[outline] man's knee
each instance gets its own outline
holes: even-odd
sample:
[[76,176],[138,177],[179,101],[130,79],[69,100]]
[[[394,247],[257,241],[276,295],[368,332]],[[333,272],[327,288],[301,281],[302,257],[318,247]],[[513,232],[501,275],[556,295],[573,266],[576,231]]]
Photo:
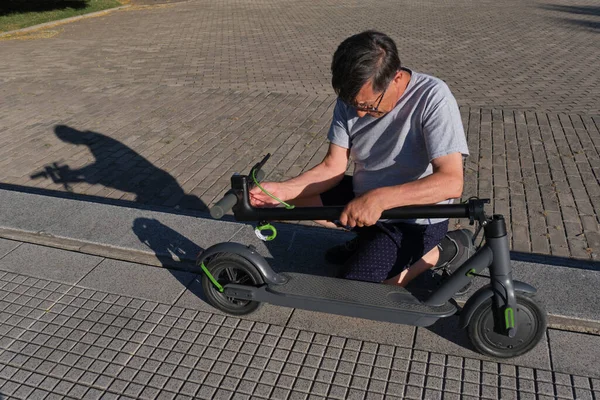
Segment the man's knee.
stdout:
[[[385,280],[399,259],[398,254],[398,246],[390,237],[381,230],[376,227],[371,227],[367,228],[363,228],[359,234],[358,249],[356,253],[346,262],[343,276],[347,279],[368,281],[375,282],[381,282]],[[395,239],[401,240],[401,236]]]

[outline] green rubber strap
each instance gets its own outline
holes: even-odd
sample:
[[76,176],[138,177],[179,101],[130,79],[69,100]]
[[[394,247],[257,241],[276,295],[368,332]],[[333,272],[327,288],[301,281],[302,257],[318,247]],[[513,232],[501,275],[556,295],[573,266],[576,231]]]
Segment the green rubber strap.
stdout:
[[201,267],[202,269],[206,275],[219,291],[222,292],[224,291],[223,287],[220,285],[208,270],[205,266],[203,262],[201,265]]
[[473,268],[468,271],[467,270],[466,276],[470,277],[474,277],[476,275],[474,275],[476,271],[474,268]]
[[278,198],[267,191],[261,186],[255,176],[255,171],[253,168],[252,172],[252,176],[254,184],[263,192],[275,200],[284,205],[286,209],[293,209],[295,205],[291,205]]
[[272,234],[268,236],[263,236],[265,241],[270,241],[275,239],[277,235],[277,231],[275,227],[270,224],[267,224],[258,226],[257,227],[256,229],[260,231],[267,230],[271,230],[272,232]]

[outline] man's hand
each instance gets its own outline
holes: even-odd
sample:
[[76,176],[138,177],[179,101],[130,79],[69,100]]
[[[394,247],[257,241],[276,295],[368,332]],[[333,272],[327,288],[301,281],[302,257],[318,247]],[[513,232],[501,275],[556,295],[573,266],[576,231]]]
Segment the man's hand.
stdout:
[[340,217],[340,223],[344,226],[352,228],[356,226],[361,227],[370,226],[375,224],[379,220],[384,209],[380,201],[381,197],[378,195],[376,190],[372,190],[354,199],[349,203],[346,206]]
[[[277,207],[280,203],[276,200],[272,198],[261,190],[257,185],[249,191],[251,205],[255,207]],[[273,182],[260,182],[261,186],[269,193],[283,201],[289,200],[289,198],[286,198],[286,194],[285,185],[281,183]]]

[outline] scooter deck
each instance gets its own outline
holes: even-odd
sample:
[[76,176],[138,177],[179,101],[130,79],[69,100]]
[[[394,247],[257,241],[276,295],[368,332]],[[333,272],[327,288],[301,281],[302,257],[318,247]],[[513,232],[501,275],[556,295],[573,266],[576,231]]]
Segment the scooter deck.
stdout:
[[423,303],[407,290],[401,287],[376,283],[357,281],[295,273],[282,273],[289,279],[285,284],[277,285],[267,285],[249,290],[247,286],[230,284],[225,286],[225,294],[232,297],[243,298],[279,305],[296,308],[369,319],[410,325],[425,326],[433,324],[437,319],[453,315],[456,311],[456,307],[448,302],[440,306],[429,306]]

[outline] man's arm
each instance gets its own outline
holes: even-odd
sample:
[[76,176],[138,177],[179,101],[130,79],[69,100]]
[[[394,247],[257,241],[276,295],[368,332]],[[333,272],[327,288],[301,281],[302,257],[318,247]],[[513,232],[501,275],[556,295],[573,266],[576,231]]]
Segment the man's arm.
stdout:
[[303,173],[296,177],[281,183],[286,186],[286,192],[288,199],[313,196],[324,192],[336,186],[342,179],[347,168],[349,159],[349,149],[330,143],[327,153],[322,162],[311,169]]
[[380,197],[382,206],[384,210],[409,205],[420,205],[435,204],[442,201],[450,199],[459,198],[462,194],[464,181],[463,174],[463,158],[461,153],[452,153],[432,160],[433,173],[426,177],[415,181],[400,185],[380,188],[373,190],[373,195]]
[[357,226],[361,227],[373,225],[379,220],[383,211],[393,208],[410,205],[421,205],[434,204],[448,199],[461,197],[463,187],[462,153],[453,153],[432,160],[433,173],[427,177],[408,183],[394,186],[378,188],[367,192],[351,201],[346,207],[340,218],[341,224],[351,227]]
[[[349,158],[349,150],[343,147],[330,143],[328,151],[322,162],[311,169],[303,173],[296,177],[283,182],[267,182],[260,184],[264,189],[273,195],[284,201],[315,196],[337,185],[343,177],[347,167]],[[254,187],[250,192],[250,200],[254,206],[275,206],[280,203],[266,194],[258,187]]]

